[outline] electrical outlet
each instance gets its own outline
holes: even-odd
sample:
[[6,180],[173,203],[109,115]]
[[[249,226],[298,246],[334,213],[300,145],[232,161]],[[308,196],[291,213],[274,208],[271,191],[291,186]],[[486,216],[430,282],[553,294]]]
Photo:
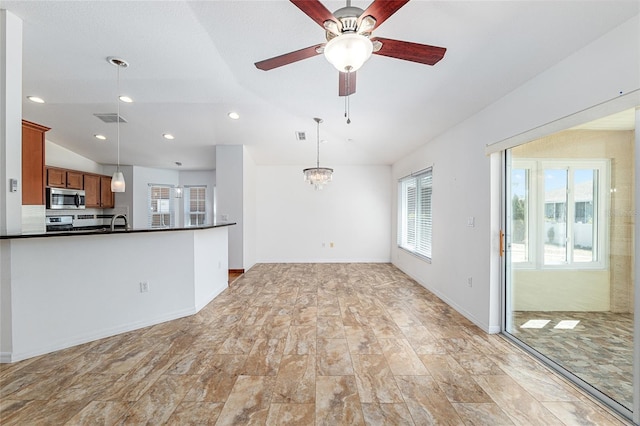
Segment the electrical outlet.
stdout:
[[140,287],[140,291],[141,293],[148,292],[149,290],[149,285],[147,281],[144,281],[139,283]]
[[473,284],[472,281],[472,277],[468,277],[467,282],[467,286],[471,288]]

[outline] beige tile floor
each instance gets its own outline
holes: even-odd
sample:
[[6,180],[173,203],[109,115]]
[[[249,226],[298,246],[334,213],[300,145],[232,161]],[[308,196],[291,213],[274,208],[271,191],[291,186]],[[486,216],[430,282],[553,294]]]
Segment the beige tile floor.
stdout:
[[546,425],[623,424],[622,422],[500,336],[486,334],[394,267],[387,264],[260,264],[251,269],[197,315],[146,328],[12,364],[0,365],[0,421],[1,425],[49,424],[92,424],[343,425],[395,425],[458,424],[490,425],[533,424]]

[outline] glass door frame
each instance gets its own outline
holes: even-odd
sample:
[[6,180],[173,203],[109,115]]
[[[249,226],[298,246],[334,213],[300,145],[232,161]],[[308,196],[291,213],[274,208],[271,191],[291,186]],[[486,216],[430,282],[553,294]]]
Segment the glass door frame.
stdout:
[[500,158],[501,164],[501,176],[498,182],[501,186],[500,195],[500,212],[501,236],[504,249],[500,259],[501,283],[501,334],[509,340],[596,399],[620,415],[640,426],[640,281],[640,264],[638,260],[640,253],[640,198],[638,194],[640,189],[640,131],[640,108],[636,108],[635,152],[635,212],[636,218],[635,222],[634,285],[634,339],[633,362],[633,409],[630,410],[600,391],[548,357],[529,346],[507,331],[513,325],[509,313],[511,309],[511,298],[508,278],[511,273],[510,262],[511,251],[510,246],[511,239],[507,210],[510,204],[508,199],[511,169],[509,158],[509,149],[502,150]]

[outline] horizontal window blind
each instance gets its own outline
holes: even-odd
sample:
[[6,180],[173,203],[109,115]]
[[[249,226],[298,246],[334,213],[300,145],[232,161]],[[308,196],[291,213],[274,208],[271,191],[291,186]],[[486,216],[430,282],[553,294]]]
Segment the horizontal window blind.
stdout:
[[188,187],[186,205],[186,216],[188,219],[187,226],[198,226],[206,223],[206,187],[202,186],[195,186],[191,187]]
[[432,169],[428,168],[418,174],[403,178],[399,180],[398,225],[398,246],[404,249],[427,259],[431,259],[432,251]]
[[149,185],[149,195],[148,199],[149,203],[148,208],[148,224],[150,228],[162,228],[174,226],[174,209],[173,196],[171,198],[172,186],[168,185]]

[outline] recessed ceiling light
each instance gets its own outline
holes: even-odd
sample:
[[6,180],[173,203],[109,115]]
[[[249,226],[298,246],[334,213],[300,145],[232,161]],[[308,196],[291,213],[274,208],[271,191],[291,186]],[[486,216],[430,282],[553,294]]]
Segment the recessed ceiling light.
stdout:
[[35,103],[45,103],[45,102],[42,98],[35,96],[27,96],[27,99]]
[[240,116],[237,112],[233,112],[233,111],[228,113],[228,117],[232,119],[236,120],[240,118]]
[[134,101],[129,96],[123,95],[118,98],[123,102],[127,103],[131,103]]
[[164,136],[163,137],[168,140],[173,140],[174,138],[174,136],[172,134],[166,133],[162,135]]
[[96,134],[93,136],[97,139],[101,140],[105,140],[107,139],[106,136],[105,136],[101,134]]

